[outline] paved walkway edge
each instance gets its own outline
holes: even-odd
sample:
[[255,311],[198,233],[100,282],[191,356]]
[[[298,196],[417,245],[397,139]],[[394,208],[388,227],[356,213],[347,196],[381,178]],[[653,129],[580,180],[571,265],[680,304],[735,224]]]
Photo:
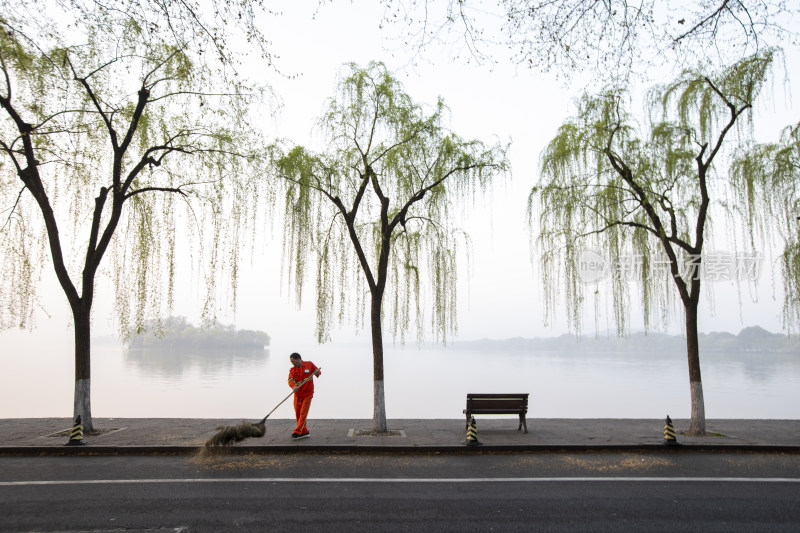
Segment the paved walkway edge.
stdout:
[[197,455],[203,453],[214,455],[239,455],[252,454],[256,455],[297,453],[358,454],[480,454],[503,453],[567,453],[571,452],[620,453],[630,453],[741,452],[800,454],[800,446],[772,445],[702,444],[672,445],[632,445],[534,445],[452,446],[408,446],[404,445],[316,446],[235,446],[206,449],[202,446],[101,446],[91,445],[58,447],[54,446],[0,446],[0,456],[69,456],[118,455],[122,456],[137,455]]
[[[664,439],[664,419],[528,419],[528,433],[518,430],[518,419],[507,418],[481,418],[477,424],[477,436],[482,446],[466,446],[466,425],[464,419],[394,419],[388,421],[389,434],[372,435],[372,421],[360,419],[320,419],[311,421],[311,438],[295,441],[290,437],[296,421],[286,419],[271,420],[263,437],[246,439],[216,451],[227,454],[314,453],[345,454],[370,453],[374,454],[401,453],[433,454],[438,453],[478,453],[614,452],[679,453],[687,451],[713,452],[718,451],[781,453],[800,453],[800,420],[729,419],[707,420],[707,435],[688,436],[689,420],[673,420],[679,445],[666,445]],[[0,419],[0,455],[57,455],[61,456],[76,455],[197,454],[205,451],[205,443],[223,427],[240,423],[238,419],[94,418],[96,434],[84,435],[81,445],[67,447],[72,421],[65,418],[24,419]]]

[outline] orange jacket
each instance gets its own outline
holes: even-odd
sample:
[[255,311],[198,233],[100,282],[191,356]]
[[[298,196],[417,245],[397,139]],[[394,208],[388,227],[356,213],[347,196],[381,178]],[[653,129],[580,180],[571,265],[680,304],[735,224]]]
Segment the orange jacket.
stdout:
[[[290,369],[288,379],[288,383],[291,388],[293,388],[298,385],[304,380],[312,375],[318,368],[310,361],[303,361],[300,367],[292,366]],[[314,388],[314,380],[310,378],[299,390],[295,392],[295,396],[303,398],[313,396]]]

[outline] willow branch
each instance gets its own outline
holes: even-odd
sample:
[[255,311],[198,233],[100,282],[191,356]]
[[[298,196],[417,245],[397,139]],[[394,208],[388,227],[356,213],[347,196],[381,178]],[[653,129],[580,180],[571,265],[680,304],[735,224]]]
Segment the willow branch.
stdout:
[[684,33],[673,39],[673,43],[677,44],[682,40],[695,32],[699,29],[707,24],[711,20],[718,17],[727,7],[729,0],[723,0],[721,5],[712,13]]
[[10,223],[11,219],[13,216],[20,201],[23,194],[27,187],[28,186],[23,186],[18,195],[14,203],[10,209],[9,207],[9,214],[4,224],[2,229],[6,229]]
[[79,82],[81,84],[93,103],[94,107],[100,115],[108,131],[113,146],[115,150],[118,148],[117,143],[117,134],[110,119],[102,108],[102,107],[96,95],[89,84],[86,78],[80,78],[77,73],[68,55],[67,54],[66,59],[73,74],[74,80]]
[[124,196],[125,200],[126,200],[136,195],[148,192],[160,192],[175,193],[179,194],[184,197],[188,197],[187,193],[180,188],[184,186],[174,187],[158,187],[153,186],[149,187],[145,187],[129,192]]

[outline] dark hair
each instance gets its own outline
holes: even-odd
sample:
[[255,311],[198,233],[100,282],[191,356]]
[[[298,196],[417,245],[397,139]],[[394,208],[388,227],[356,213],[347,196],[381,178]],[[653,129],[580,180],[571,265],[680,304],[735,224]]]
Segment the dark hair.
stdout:
[[301,359],[301,355],[300,354],[295,352],[290,355],[290,359]]

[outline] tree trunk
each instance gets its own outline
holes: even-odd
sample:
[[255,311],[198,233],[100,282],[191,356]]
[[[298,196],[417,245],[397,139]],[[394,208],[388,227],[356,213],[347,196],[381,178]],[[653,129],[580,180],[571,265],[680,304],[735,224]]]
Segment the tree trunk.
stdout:
[[703,390],[702,384],[699,354],[699,342],[697,322],[697,303],[684,304],[686,319],[686,336],[691,398],[691,422],[688,434],[695,436],[705,435],[706,429]]
[[91,359],[90,340],[90,319],[91,307],[81,303],[77,308],[73,308],[75,351],[75,381],[73,421],[80,415],[84,432],[90,433],[94,431],[91,413],[90,392],[91,376],[90,365]]
[[386,411],[385,407],[383,349],[381,307],[382,309],[382,294],[378,294],[376,290],[372,295],[370,317],[371,325],[373,356],[374,380],[374,402],[373,431],[376,433],[385,433],[387,429]]

